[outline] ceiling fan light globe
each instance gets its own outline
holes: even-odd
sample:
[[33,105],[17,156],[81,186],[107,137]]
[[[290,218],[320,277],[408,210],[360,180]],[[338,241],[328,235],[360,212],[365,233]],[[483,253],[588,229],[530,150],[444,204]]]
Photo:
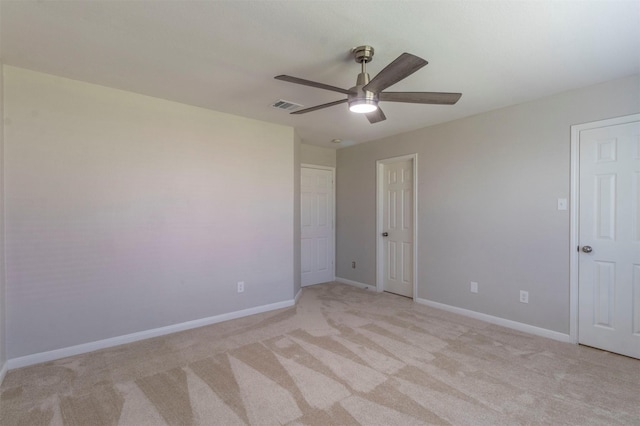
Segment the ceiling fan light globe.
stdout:
[[376,100],[366,99],[360,99],[349,102],[349,108],[351,112],[360,113],[369,113],[378,109]]

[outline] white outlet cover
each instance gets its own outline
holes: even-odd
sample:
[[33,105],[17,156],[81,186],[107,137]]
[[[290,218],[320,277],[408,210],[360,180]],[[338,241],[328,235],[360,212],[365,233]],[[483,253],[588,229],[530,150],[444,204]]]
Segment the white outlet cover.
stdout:
[[560,210],[567,210],[567,199],[563,198],[558,198],[557,203],[557,209]]
[[474,293],[478,293],[478,283],[476,282],[471,281],[470,284],[470,292]]

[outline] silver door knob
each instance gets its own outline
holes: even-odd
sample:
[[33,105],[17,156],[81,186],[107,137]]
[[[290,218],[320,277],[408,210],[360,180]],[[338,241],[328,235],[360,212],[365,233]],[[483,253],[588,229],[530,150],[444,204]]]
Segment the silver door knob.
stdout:
[[387,237],[389,235],[388,232],[383,232],[382,235],[383,237]]
[[583,246],[582,249],[583,252],[586,253],[591,253],[593,250],[591,246]]

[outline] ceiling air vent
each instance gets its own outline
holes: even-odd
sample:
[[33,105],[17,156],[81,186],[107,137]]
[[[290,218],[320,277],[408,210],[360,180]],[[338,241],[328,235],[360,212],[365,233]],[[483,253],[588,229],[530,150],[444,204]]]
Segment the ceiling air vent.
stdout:
[[288,111],[293,111],[298,110],[298,109],[303,107],[303,105],[297,104],[289,101],[283,100],[278,100],[272,104],[272,107]]

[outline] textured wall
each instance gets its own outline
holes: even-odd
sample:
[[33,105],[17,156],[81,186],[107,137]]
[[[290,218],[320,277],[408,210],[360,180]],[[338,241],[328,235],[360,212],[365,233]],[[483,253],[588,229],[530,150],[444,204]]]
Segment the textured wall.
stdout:
[[[291,299],[294,285],[294,138],[293,129],[130,93],[5,66],[6,159],[7,345],[9,358],[46,351]],[[244,294],[236,293],[236,281],[246,281]]]
[[302,144],[301,147],[301,164],[311,164],[332,167],[336,167],[336,150],[312,145]]
[[6,343],[6,290],[5,273],[4,238],[4,154],[4,117],[3,110],[4,106],[3,81],[3,69],[1,53],[0,51],[0,384],[2,380],[2,372],[7,360]]
[[[376,160],[418,152],[418,297],[564,333],[569,333],[569,254],[570,211],[557,211],[556,200],[570,197],[570,125],[640,112],[640,75],[589,87],[356,146],[337,150],[337,276],[372,285],[376,283],[376,233],[375,168]],[[525,305],[518,302],[519,289],[529,290],[530,303]],[[474,295],[468,291],[471,280],[479,282],[480,292]],[[359,268],[350,269],[354,259]]]

